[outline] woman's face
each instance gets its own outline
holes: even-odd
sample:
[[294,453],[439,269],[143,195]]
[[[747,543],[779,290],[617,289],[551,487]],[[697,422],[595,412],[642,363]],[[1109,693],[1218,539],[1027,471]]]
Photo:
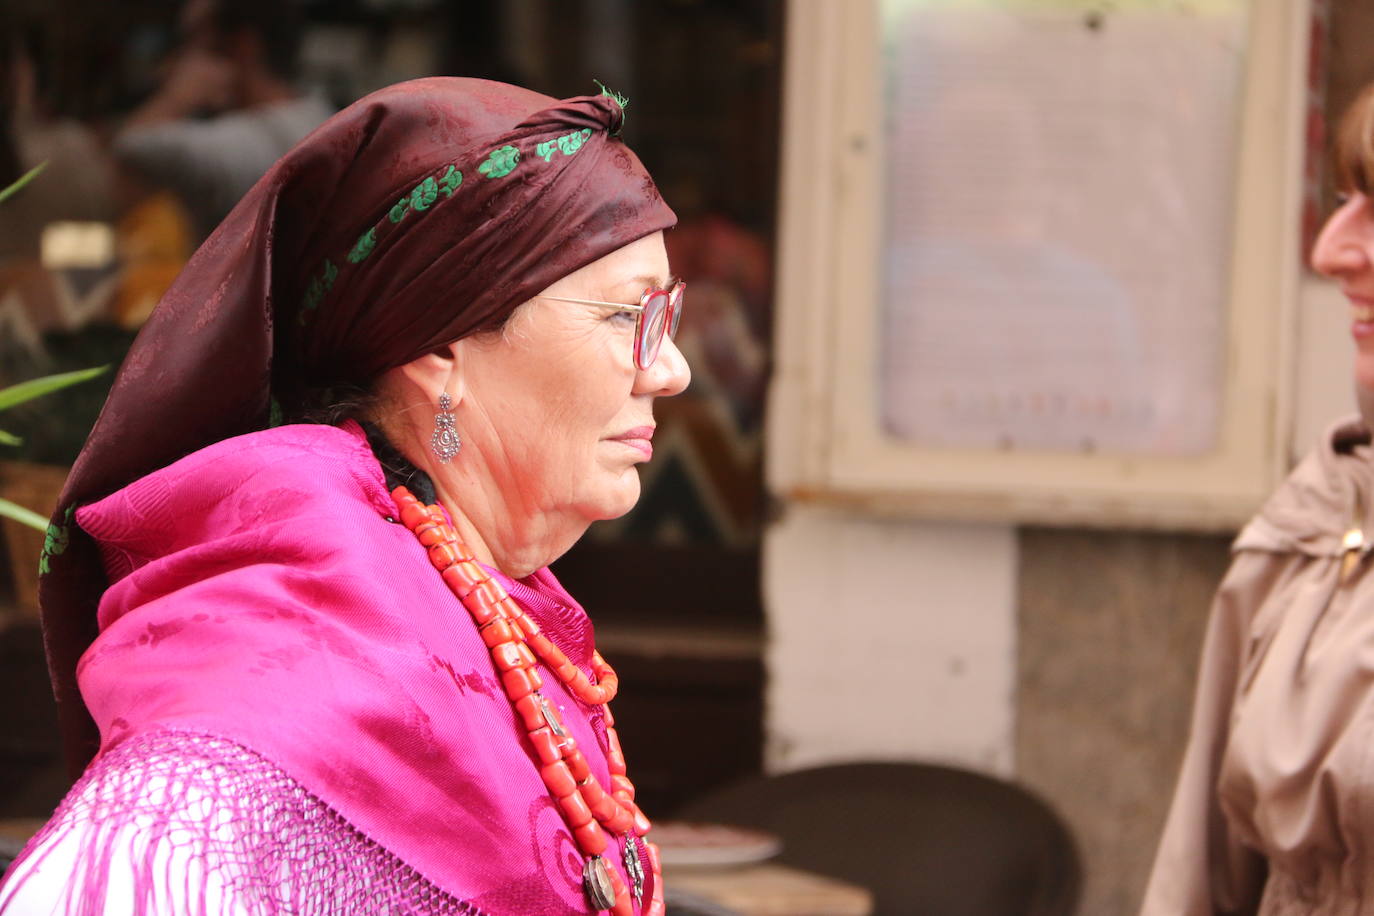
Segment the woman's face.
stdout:
[[[637,466],[652,456],[654,398],[679,394],[691,379],[687,363],[673,342],[665,336],[656,361],[646,370],[636,370],[632,355],[636,314],[536,297],[518,310],[502,332],[465,338],[454,346],[459,383],[454,411],[463,447],[450,464],[435,467],[440,476],[452,474],[470,483],[477,479],[501,508],[482,528],[505,527],[506,531],[481,534],[486,541],[563,541],[569,528],[575,540],[591,521],[618,517],[632,508],[641,492]],[[647,287],[662,287],[670,280],[662,232],[638,240],[557,281],[541,294],[635,304]]]
[[1326,222],[1314,246],[1312,260],[1314,268],[1324,274],[1340,281],[1342,291],[1350,302],[1352,326],[1351,330],[1356,346],[1354,373],[1357,386],[1362,395],[1374,392],[1374,202],[1363,193],[1352,192]]

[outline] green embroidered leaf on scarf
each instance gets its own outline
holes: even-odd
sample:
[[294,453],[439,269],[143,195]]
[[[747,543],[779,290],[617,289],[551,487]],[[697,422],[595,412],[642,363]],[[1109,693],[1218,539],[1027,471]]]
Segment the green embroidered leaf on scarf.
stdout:
[[68,547],[70,538],[70,525],[74,515],[75,505],[71,505],[67,509],[64,516],[64,523],[60,525],[50,522],[45,533],[45,539],[39,561],[39,575],[47,575],[50,571],[50,558],[63,554]]
[[355,264],[359,263],[368,257],[376,246],[376,227],[367,230],[357,241],[347,256],[349,262]]
[[590,128],[585,128],[580,131],[575,131],[558,138],[557,142],[560,150],[566,155],[571,156],[580,150],[592,133]]
[[394,224],[399,223],[406,215],[409,211],[411,200],[409,194],[399,200],[389,211],[389,219]]
[[316,308],[323,297],[329,290],[338,274],[339,268],[326,258],[323,265],[321,276],[313,278],[308,285],[302,301],[302,308],[297,320],[299,324],[304,325],[310,311]]
[[520,160],[520,152],[515,146],[507,145],[491,152],[487,160],[479,166],[479,172],[488,178],[501,178],[513,172]]
[[447,197],[451,197],[454,191],[461,185],[463,178],[463,174],[454,165],[450,165],[446,173],[440,178],[438,183],[439,189]]
[[436,179],[432,176],[427,178],[413,189],[410,200],[412,209],[423,212],[437,199],[438,191],[438,185]]
[[549,163],[555,151],[560,151],[565,155],[571,156],[580,150],[592,133],[591,128],[585,128],[550,140],[541,142],[535,146],[535,153]]

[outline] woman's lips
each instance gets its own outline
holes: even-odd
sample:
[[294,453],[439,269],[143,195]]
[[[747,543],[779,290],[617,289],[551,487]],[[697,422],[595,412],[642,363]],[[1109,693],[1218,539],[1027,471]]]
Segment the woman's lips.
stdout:
[[637,450],[643,454],[646,460],[652,457],[653,450],[651,440],[655,430],[655,426],[641,426],[626,431],[618,435],[610,437],[610,441],[618,442]]
[[1352,322],[1352,335],[1357,339],[1363,340],[1374,336],[1374,297],[1345,292],[1350,305],[1350,311]]

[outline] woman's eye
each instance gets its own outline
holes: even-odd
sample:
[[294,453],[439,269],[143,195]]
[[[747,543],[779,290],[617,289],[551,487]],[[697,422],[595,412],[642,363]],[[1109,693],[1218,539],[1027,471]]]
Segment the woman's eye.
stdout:
[[1352,196],[1351,192],[1339,191],[1335,195],[1334,200],[1337,207],[1343,206],[1351,200]]
[[609,317],[613,321],[633,327],[636,317],[635,313],[627,311],[613,311]]

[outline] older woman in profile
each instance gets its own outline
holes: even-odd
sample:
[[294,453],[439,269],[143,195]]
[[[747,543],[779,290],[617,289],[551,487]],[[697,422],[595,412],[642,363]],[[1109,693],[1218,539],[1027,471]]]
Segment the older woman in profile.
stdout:
[[690,374],[673,341],[684,288],[670,276],[662,235],[675,221],[646,172],[618,137],[624,103],[607,93],[560,101],[479,80],[426,79],[376,92],[330,120],[275,165],[195,255],[136,343],[65,490],[50,530],[42,592],[48,650],[69,749],[85,773],[0,887],[0,911],[11,913],[663,913],[662,880],[606,704],[617,690],[614,673],[594,650],[591,622],[546,568],[595,521],[625,514],[639,497],[637,465],[651,457],[654,398],[680,393]]
[[1374,528],[1374,460],[1370,431],[1374,426],[1374,93],[1374,86],[1364,91],[1341,121],[1336,144],[1337,178],[1344,197],[1315,243],[1313,267],[1339,281],[1351,305],[1355,387],[1361,416],[1338,422],[1240,534],[1233,547],[1234,561],[1217,595],[1206,640],[1188,750],[1143,907],[1143,916],[1206,916],[1236,914],[1333,916],[1374,912],[1374,819],[1368,812],[1374,777],[1374,654],[1374,579],[1369,558]]

